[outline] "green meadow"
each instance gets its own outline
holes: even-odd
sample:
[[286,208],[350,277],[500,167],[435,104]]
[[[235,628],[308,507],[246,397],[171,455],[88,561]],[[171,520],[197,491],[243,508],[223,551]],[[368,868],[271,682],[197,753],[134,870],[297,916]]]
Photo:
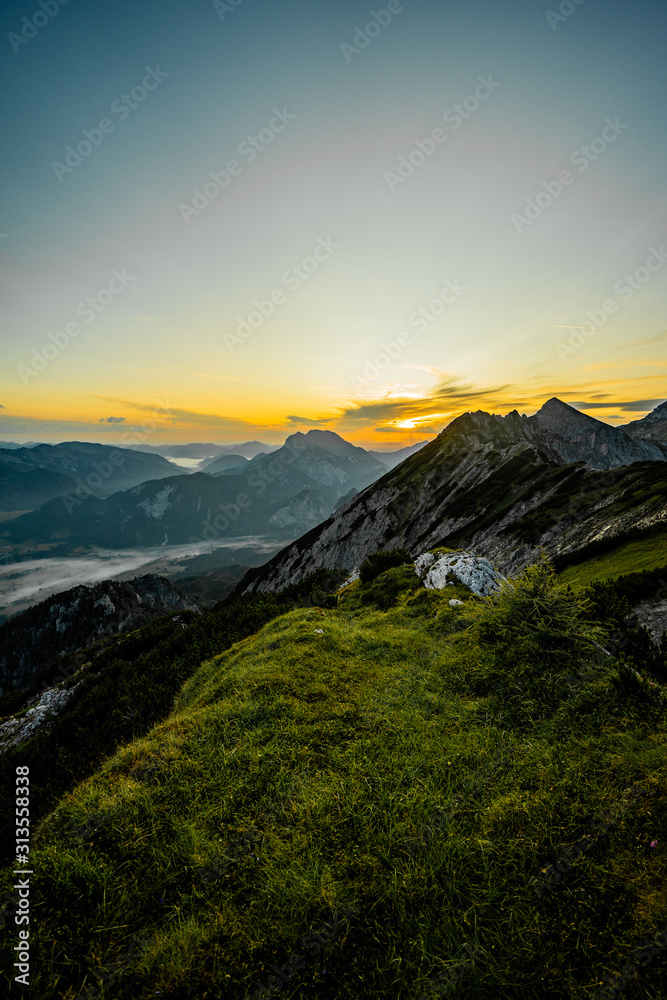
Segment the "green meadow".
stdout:
[[[667,737],[665,687],[600,649],[606,633],[587,600],[560,585],[545,561],[483,600],[460,585],[427,592],[409,565],[395,566],[339,592],[335,607],[296,607],[205,662],[183,683],[163,721],[106,757],[92,774],[65,794],[32,834],[30,916],[32,998],[231,998],[266,996],[429,1000],[433,997],[574,998],[665,995],[667,976],[660,935],[667,923],[666,840]],[[18,931],[7,923],[5,956]],[[4,869],[0,889],[11,890],[13,875]],[[3,963],[5,980],[13,978],[8,956]]]

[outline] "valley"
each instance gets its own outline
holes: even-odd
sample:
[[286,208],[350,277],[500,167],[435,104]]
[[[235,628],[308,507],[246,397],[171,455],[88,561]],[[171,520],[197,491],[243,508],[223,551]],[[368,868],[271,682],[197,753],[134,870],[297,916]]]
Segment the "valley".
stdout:
[[35,559],[28,552],[25,559],[17,562],[0,564],[0,622],[51,596],[78,584],[92,584],[104,580],[129,580],[136,576],[150,573],[172,578],[191,577],[240,564],[245,569],[265,561],[283,547],[285,542],[269,537],[249,535],[181,545],[139,549],[91,550],[84,555],[67,558],[58,557]]

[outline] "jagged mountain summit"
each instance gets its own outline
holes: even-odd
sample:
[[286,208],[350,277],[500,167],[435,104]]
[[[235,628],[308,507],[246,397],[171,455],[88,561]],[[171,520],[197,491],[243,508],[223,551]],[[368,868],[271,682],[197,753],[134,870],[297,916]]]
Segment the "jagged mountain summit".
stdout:
[[552,554],[567,554],[603,538],[620,537],[636,530],[656,531],[665,526],[667,490],[667,451],[654,443],[630,438],[624,431],[591,418],[554,397],[531,418],[513,411],[504,417],[480,411],[463,414],[446,427],[438,437],[379,480],[357,494],[325,521],[281,551],[263,566],[248,571],[237,590],[266,592],[295,583],[317,568],[351,570],[373,551],[403,546],[413,554],[439,546],[464,547],[492,560],[505,575],[516,572],[536,559],[541,546]]
[[641,461],[667,461],[667,450],[654,443],[632,438],[625,431],[584,414],[553,396],[532,416],[528,417],[513,410],[504,417],[479,411],[464,414],[452,422],[442,433],[458,431],[476,431],[510,447],[533,445],[542,459],[557,464],[583,462],[588,469],[609,469]]
[[554,396],[532,417],[525,418],[526,436],[535,444],[553,456],[555,462],[584,461],[589,469],[609,469],[639,461],[667,461],[667,451],[652,443],[630,438],[622,428],[614,427],[580,412]]

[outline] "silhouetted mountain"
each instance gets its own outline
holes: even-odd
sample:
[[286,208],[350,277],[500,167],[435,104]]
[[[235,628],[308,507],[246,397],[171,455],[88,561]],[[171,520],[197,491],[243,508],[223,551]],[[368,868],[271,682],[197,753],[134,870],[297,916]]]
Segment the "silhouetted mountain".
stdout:
[[211,461],[204,464],[204,467],[199,469],[210,475],[228,474],[230,470],[238,469],[248,464],[249,460],[242,455],[222,455]]
[[368,453],[390,469],[394,468],[412,454],[424,447],[432,439],[428,439],[392,452],[381,452],[369,450]]
[[150,479],[157,479],[172,475],[178,468],[159,455],[150,455],[94,443],[69,442],[56,445],[36,445],[32,447],[0,450],[0,511],[23,510],[36,507],[55,497],[77,493],[105,498],[120,489],[125,489]]

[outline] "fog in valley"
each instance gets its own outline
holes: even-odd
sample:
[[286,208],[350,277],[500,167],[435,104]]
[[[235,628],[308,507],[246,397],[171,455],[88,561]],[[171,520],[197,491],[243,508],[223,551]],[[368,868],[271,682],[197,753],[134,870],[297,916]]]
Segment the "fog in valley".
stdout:
[[289,542],[268,536],[255,535],[213,540],[177,546],[120,550],[102,550],[77,558],[46,558],[22,561],[0,566],[0,622],[55,594],[82,584],[89,585],[108,579],[129,580],[137,576],[153,573],[169,577],[186,573],[194,576],[213,567],[220,568],[236,563],[255,565],[265,562]]

